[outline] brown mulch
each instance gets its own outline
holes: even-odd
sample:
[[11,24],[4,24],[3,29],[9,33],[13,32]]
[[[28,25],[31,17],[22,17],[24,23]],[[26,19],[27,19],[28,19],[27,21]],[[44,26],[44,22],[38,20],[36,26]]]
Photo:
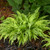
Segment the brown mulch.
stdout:
[[7,1],[5,0],[0,0],[0,17],[4,16],[7,17],[12,14],[15,13],[11,11],[12,7],[10,6],[9,5]]

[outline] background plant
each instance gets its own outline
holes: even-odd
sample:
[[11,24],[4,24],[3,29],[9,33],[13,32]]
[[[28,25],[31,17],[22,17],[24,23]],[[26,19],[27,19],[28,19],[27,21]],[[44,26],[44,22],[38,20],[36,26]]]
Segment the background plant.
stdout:
[[43,14],[47,13],[46,12],[50,14],[50,0],[7,0],[12,7],[12,9],[15,13],[16,11],[17,10],[26,14],[29,12],[33,13],[36,8],[40,6],[42,8],[39,10],[45,12]]
[[[9,38],[9,42],[12,44],[17,38],[18,41],[16,42],[19,42],[19,47],[22,43],[23,46],[24,44],[25,43],[29,41],[31,41],[31,39],[35,39],[33,40],[40,39],[37,37],[41,37],[45,39],[46,38],[48,38],[50,37],[46,34],[44,34],[45,29],[46,30],[50,30],[50,27],[47,26],[50,24],[50,21],[48,20],[44,20],[44,18],[48,17],[46,16],[41,16],[43,17],[39,18],[39,8],[37,8],[33,14],[30,14],[30,13],[27,15],[24,14],[17,11],[17,16],[16,14],[12,14],[12,17],[9,17],[3,21],[4,22],[0,24],[0,41],[3,37],[5,41],[6,38],[7,40],[7,36]],[[50,46],[50,42],[48,42],[49,44]],[[46,40],[49,41],[48,39]]]

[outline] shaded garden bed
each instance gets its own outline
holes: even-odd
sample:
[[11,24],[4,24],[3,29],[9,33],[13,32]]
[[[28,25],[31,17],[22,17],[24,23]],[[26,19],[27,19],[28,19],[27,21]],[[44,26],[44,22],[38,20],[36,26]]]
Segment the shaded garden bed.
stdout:
[[[4,41],[3,39],[0,41],[0,50],[49,50],[50,49],[50,46],[49,47],[45,47],[44,48],[42,47],[46,42],[41,43],[42,38],[40,38],[39,40],[36,40],[36,41],[32,39],[32,41],[25,44],[23,47],[22,45],[20,47],[18,47],[18,43],[15,41],[13,45],[11,45],[8,43],[8,40]],[[4,2],[3,0],[0,0],[1,3],[0,3],[0,17],[2,17],[4,15],[6,19],[9,15],[13,14],[14,12],[11,11],[11,7],[10,6],[6,6],[10,4],[7,4],[7,1]],[[44,33],[47,33],[48,31],[45,31]],[[7,4],[7,5],[4,5],[4,4]],[[2,21],[0,21],[0,24]],[[5,3],[3,4],[3,3]],[[3,1],[3,2],[2,2]]]

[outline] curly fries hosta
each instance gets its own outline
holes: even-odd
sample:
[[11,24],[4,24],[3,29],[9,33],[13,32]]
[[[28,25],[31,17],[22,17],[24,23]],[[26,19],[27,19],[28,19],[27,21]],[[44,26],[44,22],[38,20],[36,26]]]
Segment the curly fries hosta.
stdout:
[[[44,20],[44,18],[46,18],[47,16],[43,16],[39,18],[39,8],[37,8],[33,14],[29,14],[26,16],[26,15],[17,11],[17,15],[16,14],[12,14],[12,17],[9,17],[3,21],[3,23],[0,24],[0,41],[1,39],[4,38],[4,40],[8,37],[9,38],[9,41],[11,44],[17,39],[19,43],[19,46],[21,44],[24,45],[24,43],[26,43],[28,40],[30,41],[31,39],[34,39],[35,40],[38,39],[38,36],[44,38],[44,39],[47,39],[48,38],[50,39],[50,37],[46,34],[43,33],[45,30],[50,30],[50,27],[47,26],[50,24],[50,21],[49,20]],[[49,45],[50,45],[50,42],[49,42]],[[48,39],[47,41],[49,41]],[[12,18],[13,17],[13,18]],[[47,43],[48,44],[48,43]],[[48,46],[48,45],[47,46]]]

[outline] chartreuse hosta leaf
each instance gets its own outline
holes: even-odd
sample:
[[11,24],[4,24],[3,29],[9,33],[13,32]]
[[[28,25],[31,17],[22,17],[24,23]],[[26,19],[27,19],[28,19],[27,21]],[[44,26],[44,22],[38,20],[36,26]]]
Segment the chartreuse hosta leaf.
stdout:
[[44,44],[48,46],[48,43],[50,46],[50,41],[48,40],[49,36],[48,35],[43,33],[45,30],[50,30],[50,27],[47,26],[50,24],[50,21],[48,20],[44,20],[45,17],[48,17],[46,16],[42,16],[44,17],[39,18],[39,9],[41,8],[37,8],[33,14],[26,15],[17,11],[17,15],[15,14],[10,15],[13,17],[9,17],[3,21],[4,22],[0,24],[0,41],[3,37],[5,41],[5,38],[6,40],[8,36],[9,40],[9,44],[10,42],[11,44],[17,39],[19,43],[19,47],[22,43],[23,46],[25,42],[26,44],[27,41],[31,41],[31,39],[35,39],[33,40],[39,39],[38,36],[44,38],[45,41],[45,39],[49,42],[46,44]]

